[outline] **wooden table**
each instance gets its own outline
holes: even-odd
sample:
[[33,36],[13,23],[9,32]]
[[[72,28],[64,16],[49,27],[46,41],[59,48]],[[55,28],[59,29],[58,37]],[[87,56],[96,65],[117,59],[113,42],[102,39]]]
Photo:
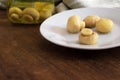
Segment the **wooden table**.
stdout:
[[39,28],[40,24],[36,25],[14,25],[10,23],[7,19],[6,12],[2,10],[0,10],[0,80],[120,80],[120,47],[115,48],[106,50],[95,50],[97,51],[80,50],[72,49],[59,46],[56,45],[49,42],[42,37],[39,31]]

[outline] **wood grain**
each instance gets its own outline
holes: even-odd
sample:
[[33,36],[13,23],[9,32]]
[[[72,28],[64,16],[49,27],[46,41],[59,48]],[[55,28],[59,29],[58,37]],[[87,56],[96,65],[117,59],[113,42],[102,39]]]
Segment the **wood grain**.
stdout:
[[41,24],[35,25],[15,25],[10,23],[7,19],[6,12],[1,10],[0,13],[0,80],[120,80],[120,47],[115,48],[106,50],[98,50],[94,51],[82,50],[72,49],[59,46],[56,45],[49,42],[42,37],[39,31],[39,25]]

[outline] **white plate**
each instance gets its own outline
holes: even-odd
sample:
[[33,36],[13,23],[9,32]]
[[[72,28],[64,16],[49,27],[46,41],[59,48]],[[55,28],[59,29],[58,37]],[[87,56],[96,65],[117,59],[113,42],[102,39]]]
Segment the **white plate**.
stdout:
[[[117,9],[113,8],[81,8],[79,9],[75,9],[67,11],[62,12],[54,15],[51,17],[47,19],[42,23],[40,27],[40,31],[43,37],[49,41],[58,45],[71,48],[82,49],[93,50],[106,49],[120,46],[120,18],[119,13],[120,15],[120,9],[116,8]],[[78,43],[78,37],[79,33],[75,34],[71,34],[66,31],[66,24],[69,17],[73,15],[79,15],[83,20],[86,16],[91,15],[98,15],[98,16],[111,19],[114,23],[115,24],[113,29],[110,33],[106,34],[99,34],[99,39],[97,44],[93,45],[83,45]]]

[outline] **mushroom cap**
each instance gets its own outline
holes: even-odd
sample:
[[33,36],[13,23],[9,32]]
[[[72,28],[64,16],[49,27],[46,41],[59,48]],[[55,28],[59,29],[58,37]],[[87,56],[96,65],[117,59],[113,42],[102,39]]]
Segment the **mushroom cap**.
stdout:
[[100,20],[100,17],[96,15],[89,15],[91,16],[87,16],[84,20],[86,25],[86,27],[90,28],[95,27],[96,23],[96,22]]
[[81,20],[80,22],[80,17],[77,15],[72,15],[74,16],[69,17],[67,23],[67,31],[71,33],[75,33],[79,32],[81,28],[80,24]]
[[27,15],[23,15],[22,20],[24,23],[28,23],[33,21],[33,17],[29,15],[25,14]]
[[97,43],[99,37],[97,33],[95,32],[93,32],[92,35],[86,36],[82,34],[79,35],[79,43],[87,45],[93,45]]
[[9,15],[13,14],[13,13],[18,15],[21,16],[22,16],[22,10],[20,8],[16,7],[11,7],[9,10]]
[[9,16],[10,21],[15,22],[19,22],[20,20],[20,18],[18,14],[13,14],[15,13],[11,14],[10,18]]
[[40,15],[38,11],[34,8],[25,8],[23,11],[23,15],[27,15],[25,14],[32,16],[34,20],[39,20]]
[[105,18],[101,18],[96,24],[96,30],[102,33],[106,33],[110,32],[113,28],[114,24],[112,21],[112,20]]

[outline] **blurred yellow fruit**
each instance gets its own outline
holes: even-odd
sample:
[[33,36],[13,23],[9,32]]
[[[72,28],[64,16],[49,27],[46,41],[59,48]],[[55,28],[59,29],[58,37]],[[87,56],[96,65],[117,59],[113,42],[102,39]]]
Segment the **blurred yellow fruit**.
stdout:
[[44,6],[48,3],[44,2],[35,2],[34,5],[35,9],[39,11],[43,8],[44,8]]
[[51,16],[52,16],[52,12],[46,9],[44,9],[40,11],[40,16],[42,19],[46,19]]

